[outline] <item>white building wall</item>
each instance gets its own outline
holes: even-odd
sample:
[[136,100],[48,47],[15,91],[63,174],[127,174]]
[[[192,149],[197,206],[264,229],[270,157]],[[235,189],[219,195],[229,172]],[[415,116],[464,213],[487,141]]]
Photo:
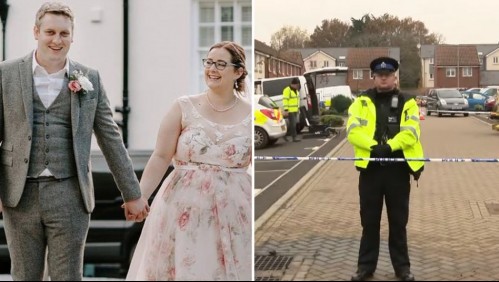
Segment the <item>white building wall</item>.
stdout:
[[[129,150],[149,150],[154,148],[160,122],[172,103],[179,96],[197,94],[204,84],[198,44],[198,2],[212,3],[218,0],[129,0],[129,104],[130,108],[128,132]],[[122,106],[123,84],[123,0],[58,0],[68,4],[75,13],[74,41],[69,54],[70,58],[90,67],[99,70],[113,110],[117,106]],[[36,48],[37,43],[34,39],[33,30],[36,13],[41,4],[49,0],[7,0],[10,5],[6,36],[6,58],[11,59],[24,56]],[[252,74],[252,50],[246,46],[248,70]],[[244,0],[233,0],[228,3],[252,3]],[[115,112],[115,119],[121,120],[121,114]],[[97,144],[93,141],[92,150],[98,150]],[[241,35],[235,35],[235,41],[239,39]]]
[[129,91],[130,104],[132,109],[129,116],[129,147],[136,149],[150,149],[154,147],[158,130],[161,120],[169,109],[174,99],[183,95],[188,95],[194,93],[193,84],[198,72],[202,67],[201,62],[194,63],[193,46],[191,19],[191,1],[180,0],[174,1],[153,0],[141,1],[131,1],[130,9],[129,50],[130,63],[129,70]]
[[[488,71],[495,70],[499,70],[499,49],[496,49],[496,50],[492,52],[486,56],[486,70]],[[496,57],[498,62],[496,63],[494,63],[494,57]]]
[[422,87],[425,88],[433,88],[434,86],[434,77],[430,79],[430,58],[423,58],[422,61],[422,67],[421,71],[423,79],[423,83]]

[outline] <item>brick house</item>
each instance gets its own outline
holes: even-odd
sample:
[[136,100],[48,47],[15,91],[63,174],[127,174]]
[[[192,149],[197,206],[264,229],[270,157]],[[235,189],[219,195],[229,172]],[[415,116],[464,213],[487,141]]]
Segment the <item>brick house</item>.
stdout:
[[302,75],[304,72],[303,61],[301,53],[292,50],[279,52],[259,40],[254,40],[255,57],[254,79],[281,77]]
[[444,88],[448,87],[465,88],[478,87],[480,84],[480,64],[476,46],[472,45],[437,45],[435,51],[434,88]]
[[348,67],[348,74],[345,83],[349,85],[353,92],[357,92],[360,90],[364,90],[373,87],[373,83],[370,72],[370,62],[374,59],[381,56],[388,56],[400,61],[400,47],[377,47],[375,48],[309,48],[299,49],[302,55],[305,67],[307,71],[321,68],[326,66],[333,67],[337,66]]
[[[475,45],[441,45],[443,46],[454,46],[454,61],[453,65],[457,68],[457,46],[459,46],[459,55],[461,56],[463,48],[466,48],[466,52],[470,50],[469,47],[474,46],[478,57],[479,71],[476,71],[476,64],[471,71],[475,76],[474,80],[478,75],[478,83],[470,87],[485,87],[493,85],[499,85],[499,44],[477,44]],[[426,89],[436,87],[443,87],[435,85],[435,72],[437,65],[435,62],[437,47],[440,45],[422,45],[420,51],[421,65],[422,63],[421,74],[422,79],[421,84],[422,88]],[[448,57],[444,61],[449,60],[449,48],[445,47],[443,50],[439,49],[442,55]],[[461,64],[459,87],[467,87],[470,85],[462,85],[461,81],[463,81],[462,72],[463,65]],[[457,87],[457,76],[453,85],[448,87]],[[463,80],[469,82],[470,77],[468,76]],[[447,79],[443,79],[448,83],[453,80]],[[452,62],[437,62],[442,63],[452,64]],[[467,74],[468,70],[464,72]],[[476,61],[473,62],[475,65]]]
[[[379,57],[386,56],[391,57],[399,61],[400,55],[400,48],[377,47],[375,48],[349,48],[347,56],[347,62],[348,70],[347,83],[354,93],[363,90],[373,87],[372,74],[371,75],[370,65],[371,61]],[[398,76],[399,71],[397,71]]]

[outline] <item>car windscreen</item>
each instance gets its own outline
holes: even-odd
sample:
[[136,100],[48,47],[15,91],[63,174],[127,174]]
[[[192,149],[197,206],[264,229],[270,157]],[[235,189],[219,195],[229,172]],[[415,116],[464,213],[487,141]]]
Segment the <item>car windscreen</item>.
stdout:
[[263,96],[259,99],[258,103],[263,106],[269,108],[278,108],[277,104],[272,100],[269,97]]
[[459,91],[455,90],[440,90],[442,91],[438,91],[438,97],[441,98],[463,98],[462,94]]

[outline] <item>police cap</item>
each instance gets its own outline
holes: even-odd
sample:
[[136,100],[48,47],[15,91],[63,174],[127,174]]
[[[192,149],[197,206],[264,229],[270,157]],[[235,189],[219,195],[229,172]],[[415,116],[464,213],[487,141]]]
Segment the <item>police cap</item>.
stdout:
[[381,57],[374,59],[370,64],[370,68],[373,73],[388,72],[393,72],[397,71],[399,66],[398,62],[394,59],[389,57]]

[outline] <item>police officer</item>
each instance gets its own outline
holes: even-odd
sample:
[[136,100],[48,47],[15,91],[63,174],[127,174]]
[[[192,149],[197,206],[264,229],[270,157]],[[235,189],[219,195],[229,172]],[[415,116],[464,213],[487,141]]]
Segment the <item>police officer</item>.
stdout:
[[[356,99],[349,108],[349,118],[347,123],[348,139],[353,146],[356,157],[367,158],[423,158],[423,150],[420,142],[419,109],[414,97],[399,92],[396,86],[397,82],[396,72],[398,68],[398,63],[395,59],[388,57],[381,57],[371,61],[370,68],[374,77],[374,87]],[[423,169],[423,162],[417,161],[396,162],[384,161],[386,162],[361,160],[355,162],[355,166],[360,172],[359,180],[360,214],[363,231],[360,244],[357,273],[350,280],[355,281],[361,281],[371,277],[376,269],[378,260],[380,240],[380,224],[384,199],[386,203],[389,226],[389,250],[392,263],[396,276],[403,281],[414,281],[414,276],[411,272],[408,251],[406,229],[409,211],[410,181],[411,173],[417,181]]]
[[[297,139],[297,134],[296,130],[298,119],[300,96],[299,92],[300,88],[300,80],[295,76],[291,81],[290,86],[287,86],[283,91],[283,101],[284,115],[288,117],[289,123],[289,132],[294,142],[299,142],[302,140]],[[287,143],[290,140],[284,135],[284,139]]]

